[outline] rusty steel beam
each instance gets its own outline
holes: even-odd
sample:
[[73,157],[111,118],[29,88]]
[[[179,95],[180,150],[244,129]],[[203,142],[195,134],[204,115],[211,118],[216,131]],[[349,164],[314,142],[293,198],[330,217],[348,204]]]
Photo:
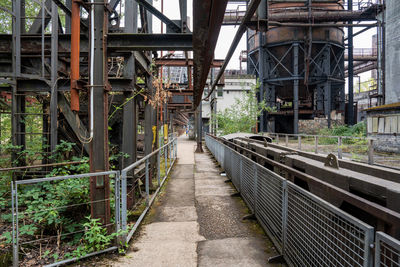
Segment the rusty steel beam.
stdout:
[[240,41],[242,36],[247,29],[246,23],[248,22],[256,11],[260,3],[260,0],[252,0],[250,4],[248,6],[246,13],[242,19],[241,23],[239,27],[233,40],[224,62],[224,63],[212,84],[211,89],[208,94],[208,95],[204,98],[208,100],[212,93],[215,89],[227,66],[236,48]]
[[79,5],[78,0],[72,0],[71,17],[71,55],[70,64],[71,72],[70,76],[71,81],[70,85],[71,97],[71,103],[70,101],[71,110],[78,112],[79,110],[79,93],[78,88],[79,90],[78,82],[80,75],[80,66],[79,68],[80,60],[80,9]]
[[194,88],[194,109],[200,102],[203,91],[214,55],[214,52],[221,27],[227,3],[227,0],[193,0],[193,20],[194,24],[193,33],[194,68],[193,74]]
[[[189,59],[187,60],[184,58],[178,58],[180,59],[174,58],[170,58],[172,59],[156,59],[155,62],[156,66],[171,66],[178,67],[193,66],[193,59]],[[216,68],[221,67],[223,64],[223,60],[218,60],[214,59],[211,64],[211,67]]]
[[[360,21],[372,21],[376,20],[377,6],[375,9],[362,11],[358,10],[354,11],[341,10],[335,11],[311,11],[311,17],[313,18],[313,22],[333,22]],[[285,22],[302,22],[306,23],[309,22],[309,12],[305,11],[286,11],[288,12],[270,13],[266,21]],[[226,25],[237,25],[242,19],[245,15],[244,11],[239,12],[229,13],[225,13],[223,24]],[[256,26],[259,22],[256,16],[252,16],[252,17],[247,23],[248,26]]]

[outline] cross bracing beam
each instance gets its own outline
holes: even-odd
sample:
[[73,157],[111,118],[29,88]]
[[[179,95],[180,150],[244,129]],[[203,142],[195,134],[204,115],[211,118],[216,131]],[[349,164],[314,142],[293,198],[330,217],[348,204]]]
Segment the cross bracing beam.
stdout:
[[[109,33],[107,36],[107,44],[109,52],[151,51],[169,50],[178,51],[188,51],[192,50],[192,33],[172,34],[140,34],[118,33]],[[21,35],[21,46],[22,54],[32,54],[36,55],[37,51],[41,51],[41,35],[31,35],[27,36]],[[10,48],[12,44],[12,35],[6,34],[0,34],[0,53],[11,54]],[[70,53],[71,41],[70,43],[71,35],[69,34],[59,35],[59,53]],[[80,49],[81,53],[88,53],[88,41],[87,36],[81,34]],[[45,52],[50,53],[51,43],[51,35],[45,35]]]
[[171,20],[166,16],[158,10],[152,5],[145,0],[135,0],[137,3],[143,7],[148,11],[158,18],[167,25],[167,27],[171,29],[173,32],[177,33],[181,33],[182,31],[181,27]]

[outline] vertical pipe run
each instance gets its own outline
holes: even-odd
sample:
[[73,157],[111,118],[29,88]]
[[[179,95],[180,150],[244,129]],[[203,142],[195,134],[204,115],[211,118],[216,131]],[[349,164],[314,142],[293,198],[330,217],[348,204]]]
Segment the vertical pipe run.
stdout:
[[80,77],[79,59],[80,51],[80,8],[77,0],[72,0],[71,15],[71,61],[70,65],[71,71],[71,75],[70,73],[71,79],[70,87],[71,93],[71,111],[79,111],[79,98],[78,85],[78,81]]

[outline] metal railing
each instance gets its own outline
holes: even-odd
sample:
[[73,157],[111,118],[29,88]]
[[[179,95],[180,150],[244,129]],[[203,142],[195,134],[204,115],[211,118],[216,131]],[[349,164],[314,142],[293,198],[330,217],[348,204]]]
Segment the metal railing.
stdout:
[[400,241],[382,232],[377,232],[375,239],[376,244],[375,253],[375,267],[400,267]]
[[[90,214],[90,210],[84,208],[88,205],[110,203],[113,198],[115,204],[114,209],[114,217],[111,218],[111,224],[101,226],[110,229],[111,234],[119,231],[118,210],[115,203],[119,203],[119,196],[116,192],[118,187],[120,174],[119,171],[108,171],[106,172],[91,173],[43,178],[16,181],[11,184],[12,196],[13,254],[13,266],[18,266],[20,253],[22,253],[22,247],[34,254],[31,248],[37,246],[41,247],[42,243],[48,241],[57,240],[57,247],[61,247],[64,240],[70,241],[73,235],[78,234],[83,234],[85,231],[84,227],[63,233],[61,231],[56,235],[47,234],[37,235],[26,234],[29,230],[34,231],[33,227],[35,223],[39,223],[57,224],[57,219],[62,216],[75,210],[80,215],[78,219],[83,219]],[[72,204],[55,206],[55,201],[60,200],[51,198],[51,191],[48,197],[43,195],[33,196],[38,190],[55,188],[56,184],[64,181],[79,180],[81,187],[89,188],[89,179],[93,177],[103,177],[108,175],[110,180],[114,179],[114,183],[109,183],[111,194],[110,198],[97,200],[93,201],[85,200]],[[23,192],[27,195],[32,195],[32,201],[29,200],[33,207],[29,209],[20,210],[19,207],[25,203],[20,201],[20,197],[24,196],[24,194],[19,194],[19,190]],[[67,257],[63,260],[63,255],[58,255],[54,263],[46,266],[56,266],[59,264],[64,264],[75,261],[79,258],[77,257]],[[107,251],[116,250],[117,246],[111,246],[106,248]],[[105,250],[101,250],[91,254],[95,255],[105,252]],[[43,221],[36,221],[40,218],[34,218],[39,214],[43,216],[39,219]],[[68,197],[69,190],[65,190],[65,197]],[[38,256],[43,258],[43,253],[41,250]],[[22,227],[26,228],[29,227],[22,232]],[[59,256],[62,260],[57,262]],[[23,226],[19,225],[22,220]],[[65,188],[69,185],[65,183]],[[79,257],[84,258],[89,255]]]
[[[130,172],[144,163],[145,165],[145,192],[146,206],[142,213],[140,214],[139,218],[132,227],[129,232],[125,239],[125,242],[128,243],[144,218],[145,215],[149,209],[158,193],[165,181],[172,167],[176,160],[177,154],[177,138],[175,137],[172,141],[159,148],[138,161],[125,168],[121,172],[121,227],[122,231],[128,231],[127,218],[127,199],[128,195],[127,188],[127,182]],[[151,195],[150,192],[150,180],[149,178],[150,174],[149,163],[152,157],[157,156],[157,187],[155,192]],[[162,154],[164,157],[164,175],[161,179],[161,174],[160,167]]]
[[[38,256],[46,266],[56,266],[73,262],[77,260],[115,250],[128,243],[139,226],[168,176],[176,160],[177,154],[177,138],[172,136],[171,141],[122,170],[51,177],[16,181],[11,183],[12,237],[13,266],[19,266],[21,253],[32,252],[31,255]],[[100,226],[107,229],[107,234],[113,233],[117,236],[116,240],[100,250],[85,254],[64,253],[63,246],[70,242],[73,236],[77,234],[84,234],[88,229],[80,225],[76,229],[66,231],[62,229],[56,234],[44,233],[40,235],[26,234],[26,232],[33,229],[27,229],[27,223],[35,227],[41,223],[31,217],[40,213],[44,216],[57,212],[59,217],[72,212],[79,217],[70,217],[71,224],[78,225],[86,217],[90,216],[90,205],[105,204],[111,206],[112,213],[109,224]],[[83,199],[79,199],[65,205],[56,205],[50,196],[39,196],[42,201],[36,201],[38,197],[32,196],[32,192],[43,190],[49,190],[61,182],[69,181],[78,182],[82,189],[89,191],[90,179],[97,177],[105,177],[109,177],[110,196],[108,199],[90,200],[89,195],[85,194]],[[131,183],[139,183],[139,173],[135,173],[135,169],[143,166],[144,163],[145,189],[143,200],[146,206],[130,229],[128,222],[127,199],[131,196],[127,190],[127,179],[136,179]],[[49,243],[57,243],[57,256],[52,259],[44,259],[43,254]],[[150,179],[156,171],[157,186],[152,194],[150,191]],[[30,195],[32,207],[28,210],[23,207],[27,191]],[[65,197],[69,197],[71,185],[64,183],[60,188],[65,188]],[[155,158],[157,170],[151,170],[149,164]],[[78,247],[68,244],[69,252]],[[47,241],[47,245],[42,243]]]
[[[372,266],[374,262],[372,248],[374,244],[374,228],[305,190],[280,176],[272,171],[242,155],[212,137],[207,135],[205,139],[207,147],[221,165],[232,182],[260,223],[272,241],[279,252],[285,259],[289,266]],[[377,233],[376,254],[385,260],[380,266],[398,266],[400,241],[381,233]],[[378,262],[377,255],[374,260]]]
[[[285,146],[307,152],[312,152],[316,154],[326,154],[333,153],[337,155],[338,159],[343,159],[344,157],[353,160],[367,163],[371,165],[375,163],[374,155],[376,154],[374,150],[374,139],[362,137],[344,136],[326,136],[318,135],[296,134],[274,133],[266,133],[262,134],[273,138],[273,142],[277,144],[281,144]],[[343,151],[345,147],[347,151]]]

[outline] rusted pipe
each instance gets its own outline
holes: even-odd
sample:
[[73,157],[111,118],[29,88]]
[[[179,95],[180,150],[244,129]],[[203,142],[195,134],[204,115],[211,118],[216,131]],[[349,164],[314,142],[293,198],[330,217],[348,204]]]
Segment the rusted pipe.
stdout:
[[80,48],[80,8],[77,0],[72,0],[71,17],[71,61],[70,66],[71,70],[70,77],[71,81],[70,83],[71,99],[71,103],[70,103],[72,111],[79,111],[79,93],[78,89],[80,89],[78,83],[80,76],[79,62]]

